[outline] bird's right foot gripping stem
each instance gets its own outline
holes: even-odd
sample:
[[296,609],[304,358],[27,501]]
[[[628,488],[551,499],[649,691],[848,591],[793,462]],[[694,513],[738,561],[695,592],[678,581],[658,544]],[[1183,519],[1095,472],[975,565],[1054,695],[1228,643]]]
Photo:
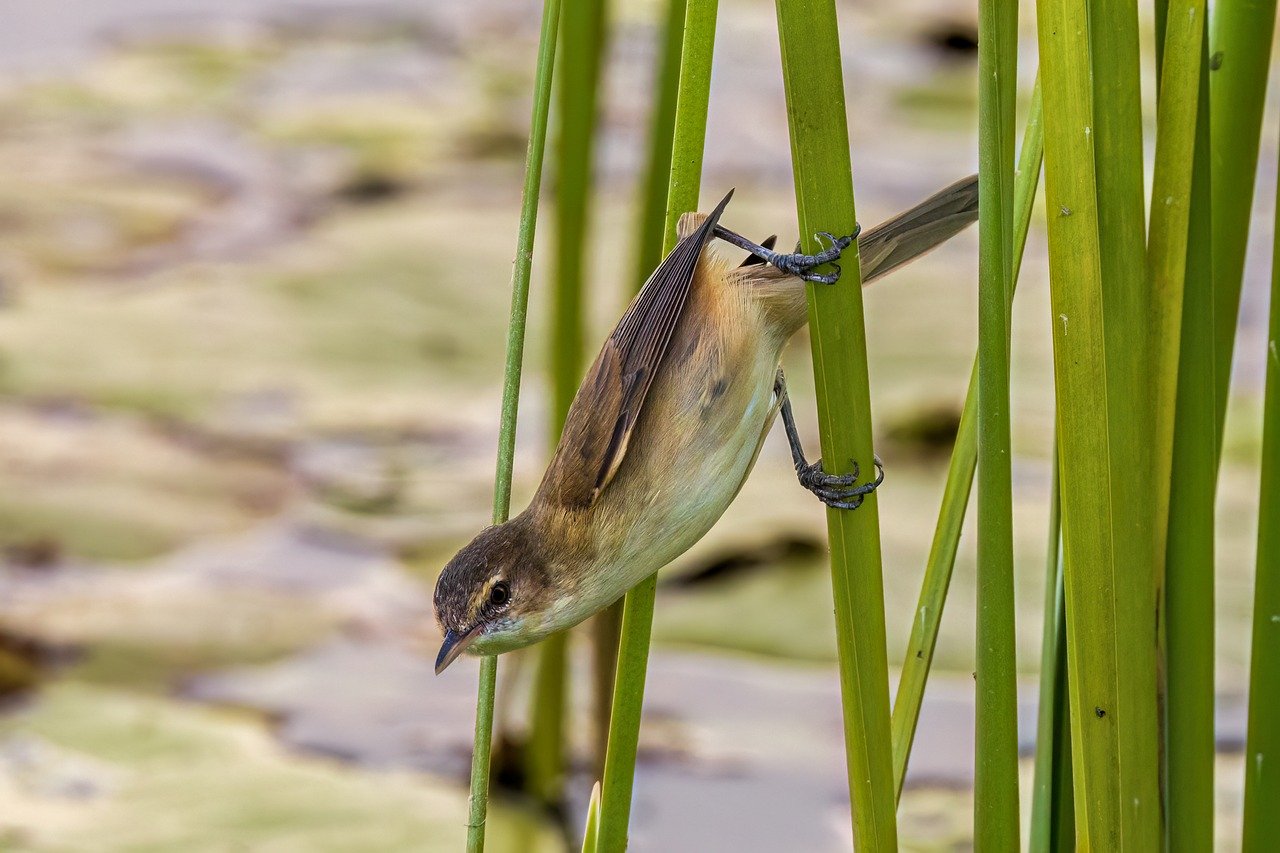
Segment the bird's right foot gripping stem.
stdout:
[[829,474],[822,470],[821,458],[811,463],[806,461],[795,424],[789,401],[783,371],[779,369],[776,376],[774,390],[780,401],[780,407],[784,426],[799,481],[802,486],[810,491],[829,507],[840,509],[856,509],[862,504],[866,495],[875,490],[884,480],[884,468],[878,457],[873,457],[878,474],[874,481],[857,485],[860,469],[855,461],[851,474]]

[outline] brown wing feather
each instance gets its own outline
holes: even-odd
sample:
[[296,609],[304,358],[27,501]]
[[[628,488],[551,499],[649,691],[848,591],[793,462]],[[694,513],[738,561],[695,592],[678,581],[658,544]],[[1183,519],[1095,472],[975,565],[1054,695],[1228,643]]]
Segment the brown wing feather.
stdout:
[[683,238],[656,269],[610,335],[580,387],[567,416],[562,438],[543,484],[544,497],[564,506],[589,507],[607,486],[623,460],[649,390],[660,367],[685,306],[699,260],[719,218],[732,195],[732,190],[694,232]]

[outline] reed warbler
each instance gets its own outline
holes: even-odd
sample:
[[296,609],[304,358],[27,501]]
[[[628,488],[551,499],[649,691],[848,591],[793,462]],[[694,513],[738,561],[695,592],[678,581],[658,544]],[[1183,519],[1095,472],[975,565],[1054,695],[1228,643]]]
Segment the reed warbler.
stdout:
[[[840,238],[822,234],[829,248],[814,255],[775,253],[773,237],[758,245],[718,224],[732,192],[709,214],[686,213],[678,223],[678,241],[629,306],[587,373],[569,410],[558,446],[530,506],[509,521],[484,529],[447,564],[437,582],[433,601],[444,640],[435,665],[438,674],[462,653],[496,654],[525,646],[589,618],[687,550],[708,531],[737,495],[777,414],[781,411],[799,481],[829,506],[854,510],[884,476],[858,484],[858,473],[834,476],[804,459],[779,364],[785,343],[807,322],[806,281],[835,285],[840,271],[820,275],[813,269],[836,260],[858,234]],[[946,241],[977,218],[977,176],[970,176],[868,232],[857,241],[866,284]],[[751,253],[736,267],[706,250],[715,237]]]

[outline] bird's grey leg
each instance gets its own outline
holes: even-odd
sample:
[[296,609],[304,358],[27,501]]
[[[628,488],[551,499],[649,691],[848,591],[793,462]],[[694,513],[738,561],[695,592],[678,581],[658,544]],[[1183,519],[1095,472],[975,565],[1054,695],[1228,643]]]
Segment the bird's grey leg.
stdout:
[[831,244],[828,248],[816,254],[809,255],[798,253],[790,254],[780,253],[760,245],[718,224],[713,228],[715,236],[762,259],[785,273],[797,276],[807,281],[829,284],[834,284],[840,278],[840,268],[837,264],[833,273],[822,274],[809,272],[815,267],[835,261],[856,238],[861,229],[857,225],[853,234],[838,238],[827,232],[819,232],[816,237],[825,239]]
[[884,480],[884,468],[878,457],[873,457],[878,476],[873,482],[856,485],[859,474],[859,466],[855,463],[851,474],[836,475],[823,472],[820,458],[812,463],[807,462],[801,444],[790,405],[783,371],[779,368],[775,379],[774,392],[780,401],[780,411],[798,479],[803,487],[810,491],[829,507],[841,509],[856,509],[861,505],[866,495],[876,489]]

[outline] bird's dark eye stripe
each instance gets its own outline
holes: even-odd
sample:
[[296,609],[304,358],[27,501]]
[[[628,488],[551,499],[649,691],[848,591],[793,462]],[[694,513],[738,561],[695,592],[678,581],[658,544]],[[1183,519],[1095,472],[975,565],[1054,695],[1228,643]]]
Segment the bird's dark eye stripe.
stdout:
[[510,592],[509,585],[504,581],[499,581],[492,587],[489,598],[489,602],[492,606],[499,607],[504,605],[510,600]]

